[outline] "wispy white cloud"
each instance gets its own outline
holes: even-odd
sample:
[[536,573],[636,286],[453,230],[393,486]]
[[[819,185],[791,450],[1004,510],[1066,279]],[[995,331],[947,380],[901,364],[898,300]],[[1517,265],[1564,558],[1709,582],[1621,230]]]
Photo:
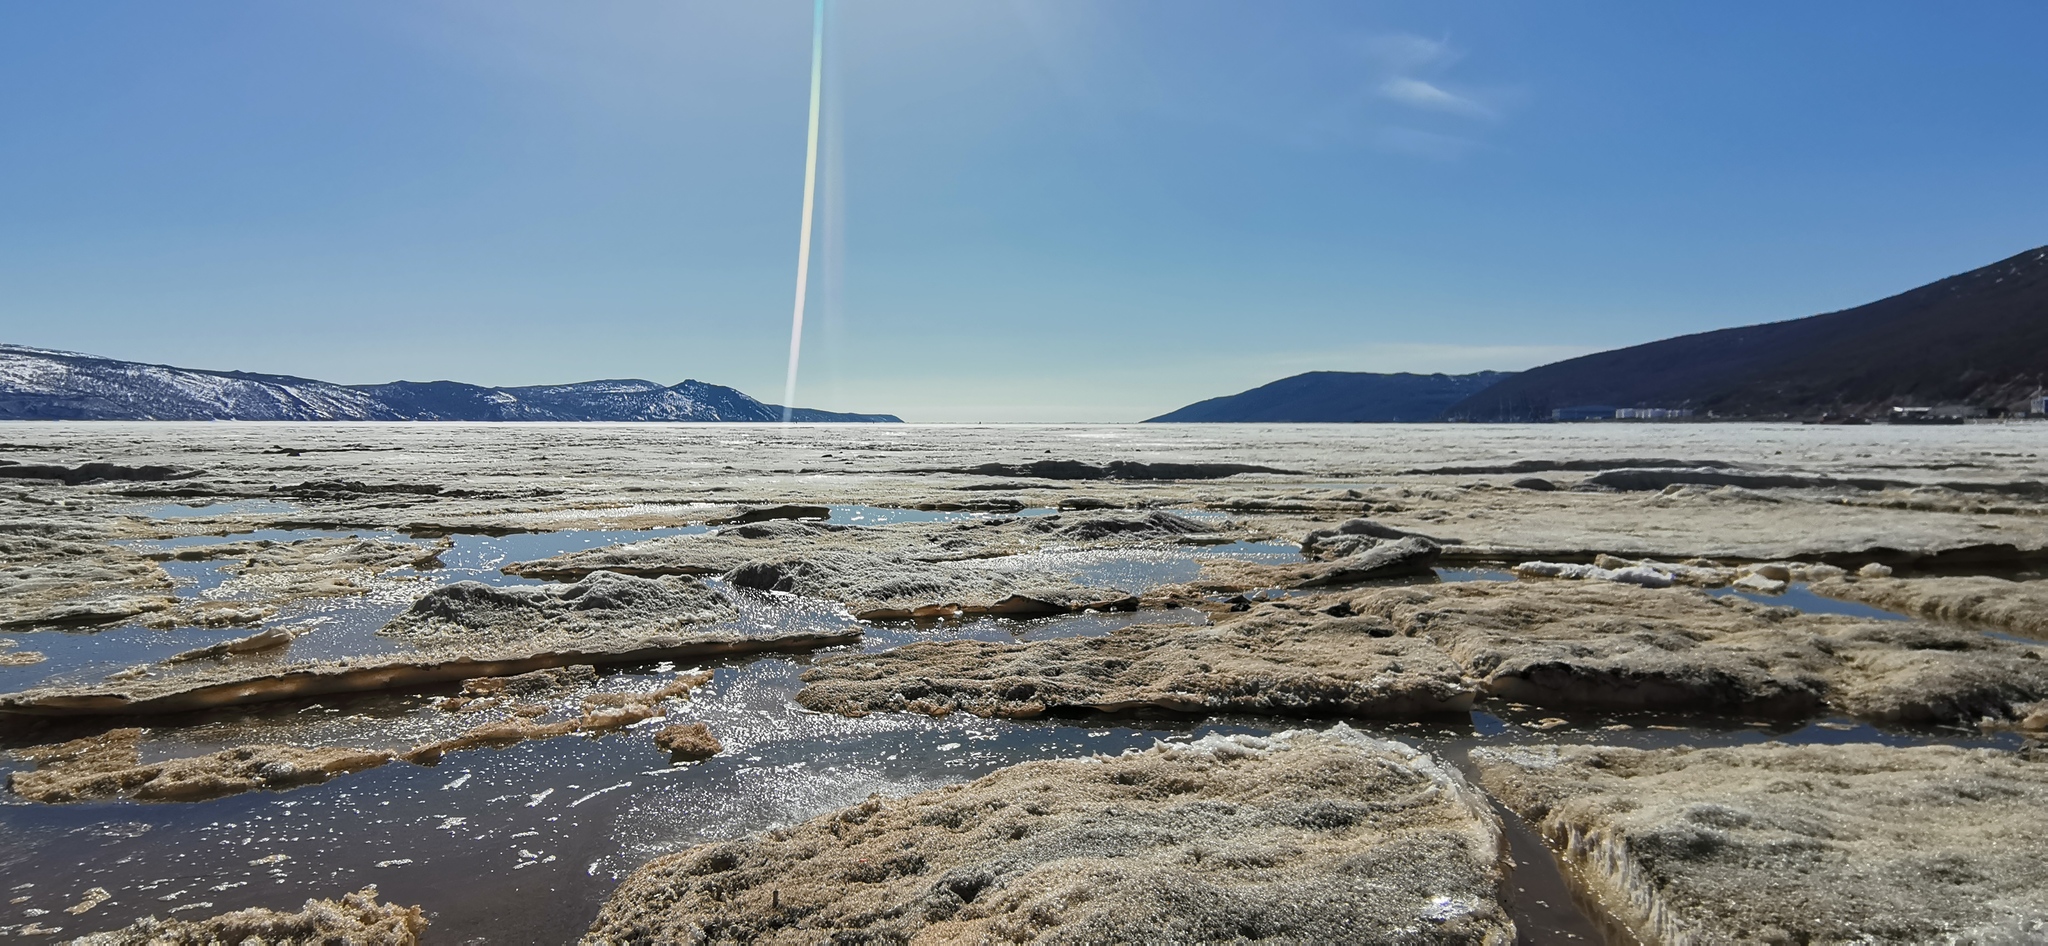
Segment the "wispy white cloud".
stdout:
[[1476,118],[1496,118],[1495,110],[1471,97],[1456,94],[1428,81],[1406,76],[1398,76],[1386,80],[1379,88],[1379,94],[1384,98],[1416,108]]
[[1477,148],[1481,142],[1466,122],[1500,120],[1507,95],[1473,90],[1443,76],[1465,56],[1447,41],[1401,32],[1368,35],[1353,42],[1368,70],[1369,84],[1360,90],[1360,101],[1376,99],[1413,114],[1405,118],[1390,118],[1367,131],[1366,141],[1379,150],[1438,160],[1455,159]]

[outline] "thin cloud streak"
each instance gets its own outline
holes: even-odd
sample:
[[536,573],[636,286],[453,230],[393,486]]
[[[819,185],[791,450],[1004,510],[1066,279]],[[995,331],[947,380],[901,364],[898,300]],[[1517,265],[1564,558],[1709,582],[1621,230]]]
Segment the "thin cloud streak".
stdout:
[[1453,93],[1424,80],[1408,77],[1395,77],[1384,82],[1378,91],[1382,97],[1412,107],[1475,118],[1492,119],[1498,114],[1492,109],[1471,98]]
[[1465,131],[1473,121],[1494,122],[1504,117],[1499,103],[1477,93],[1449,87],[1439,76],[1464,57],[1447,42],[1407,33],[1384,33],[1359,38],[1353,45],[1375,75],[1360,92],[1361,99],[1378,99],[1413,114],[1404,119],[1383,119],[1368,129],[1365,138],[1369,145],[1384,152],[1441,161],[1456,160],[1481,146],[1481,140]]

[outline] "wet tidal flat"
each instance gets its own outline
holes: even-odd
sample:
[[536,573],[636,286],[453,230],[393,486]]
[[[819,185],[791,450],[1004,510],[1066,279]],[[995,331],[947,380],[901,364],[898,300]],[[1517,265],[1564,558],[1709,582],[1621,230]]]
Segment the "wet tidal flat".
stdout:
[[[5,424],[0,433],[0,818],[0,934],[58,938],[335,899],[373,884],[384,903],[421,906],[431,941],[604,942],[710,923],[737,935],[1134,935],[1130,917],[1174,917],[1178,937],[1318,938],[1296,902],[1350,904],[1389,941],[1614,942],[1865,936],[1882,943],[2033,930],[2044,907],[1966,854],[1827,841],[1848,803],[1783,809],[1742,773],[1799,765],[1869,806],[1909,797],[1953,772],[1992,787],[1954,802],[1995,822],[2002,785],[2029,798],[2037,733],[2048,729],[2048,673],[2030,601],[2048,551],[2048,430],[2026,425],[1907,429],[1710,425],[969,428],[694,425]],[[1725,864],[1798,850],[1808,880],[1734,917],[1701,906],[1757,879]],[[1629,763],[1598,790],[1666,820],[1613,821],[1542,767],[1598,765],[1573,746]],[[1874,871],[1903,886],[1904,919],[1798,906]],[[766,886],[788,837],[845,845],[843,875]],[[7,471],[89,462],[143,472],[81,485]],[[1213,907],[1174,913],[1144,872],[1200,885]],[[1001,856],[949,847],[930,818],[995,836]],[[1660,801],[1689,764],[1722,800]],[[1467,799],[1426,817],[1390,800],[1410,790]],[[1449,875],[1397,866],[1460,837]],[[1058,878],[1092,875],[1117,909],[1087,907]],[[1976,901],[1944,906],[1937,878],[1967,875]],[[882,871],[866,848],[923,852]],[[1299,774],[1321,766],[1353,772],[1340,783]],[[729,901],[692,885],[726,876]],[[1354,885],[1401,892],[1371,906]],[[1034,808],[1041,789],[1076,803]]]

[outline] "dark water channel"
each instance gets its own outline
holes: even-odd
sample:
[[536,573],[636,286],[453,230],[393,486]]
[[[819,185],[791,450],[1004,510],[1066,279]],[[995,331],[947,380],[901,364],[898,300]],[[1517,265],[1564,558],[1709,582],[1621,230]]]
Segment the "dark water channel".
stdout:
[[[148,914],[202,916],[250,906],[284,908],[376,884],[385,900],[427,908],[432,942],[559,943],[575,940],[621,877],[650,858],[702,841],[735,838],[861,801],[872,793],[901,794],[973,778],[1024,761],[1126,751],[1208,735],[1331,725],[1335,720],[1133,717],[1009,721],[883,713],[857,719],[807,712],[792,702],[805,666],[850,648],[707,663],[715,676],[667,721],[707,722],[727,751],[702,763],[677,765],[648,738],[661,719],[599,738],[567,737],[450,754],[434,767],[400,762],[290,792],[249,794],[193,804],[115,802],[45,805],[0,793],[0,937],[33,930],[66,937],[118,927]],[[1365,732],[1413,744],[1459,763],[1478,745],[1577,741],[1640,746],[1727,745],[1765,740],[2017,746],[2017,737],[1945,731],[1888,732],[1842,719],[1785,728],[1720,719],[1540,714],[1567,720],[1557,727],[1510,708],[1419,723],[1347,722]],[[150,726],[146,761],[263,742],[387,749],[448,735],[451,717],[427,705],[446,688],[299,701],[126,723]],[[336,656],[393,647],[373,632],[430,586],[463,579],[516,583],[497,569],[514,561],[694,530],[577,531],[495,537],[457,535],[439,571],[387,573],[370,594],[297,605],[265,623],[318,622],[292,656]],[[94,633],[38,632],[17,637],[50,658],[44,665],[0,671],[0,691],[51,679],[83,679],[249,631],[125,627]],[[1600,942],[1540,841],[1508,814],[1522,943]],[[964,637],[1000,641],[1101,634],[1134,622],[1200,624],[1201,611],[868,625],[862,649]],[[1082,579],[1134,590],[1195,577],[1200,556],[1239,555],[1262,561],[1299,561],[1293,546],[1241,543],[1225,547],[1078,554],[1061,566]],[[745,619],[844,622],[844,613],[820,602],[760,598]],[[618,692],[650,690],[693,668],[652,664],[611,669],[596,688]],[[12,747],[92,734],[102,723],[31,726],[0,722],[0,746]],[[176,562],[181,595],[200,596],[222,587],[217,562]],[[351,534],[290,532],[172,540],[162,546]],[[887,526],[901,510],[834,509],[834,520]],[[95,887],[112,898],[82,916],[65,912]],[[1786,596],[1770,602],[1819,609],[1842,603]],[[1512,575],[1445,573],[1446,580],[1497,580]],[[0,778],[24,765],[0,755]]]
[[[376,883],[390,901],[424,904],[433,914],[437,941],[566,943],[582,930],[618,878],[652,856],[704,840],[737,837],[860,801],[873,792],[898,794],[971,778],[1024,760],[1140,749],[1158,740],[1242,727],[1162,724],[997,723],[965,717],[941,720],[886,714],[855,720],[804,712],[789,702],[805,659],[769,658],[723,665],[678,717],[709,723],[728,751],[703,763],[674,767],[642,729],[593,739],[571,737],[450,755],[434,768],[399,763],[283,794],[257,793],[191,805],[149,805],[127,802],[50,806],[14,801],[0,807],[0,876],[7,888],[33,881],[29,903],[7,907],[13,924],[26,908],[68,907],[90,887],[105,887],[115,898],[84,919],[63,916],[72,933],[118,925],[140,915],[186,907],[206,913],[252,905],[286,906]],[[403,695],[385,694],[323,704],[288,705],[157,734],[162,755],[182,755],[261,737],[320,733],[315,743],[358,744],[403,733],[417,714]],[[610,686],[645,690],[666,677],[650,666],[607,677]]]

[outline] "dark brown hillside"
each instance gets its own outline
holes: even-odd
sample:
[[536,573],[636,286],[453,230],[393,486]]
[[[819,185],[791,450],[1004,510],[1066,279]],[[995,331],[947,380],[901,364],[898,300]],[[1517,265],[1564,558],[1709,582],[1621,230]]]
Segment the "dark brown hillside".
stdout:
[[1897,405],[1967,403],[1996,409],[2024,399],[2048,381],[2048,246],[1866,305],[1802,319],[1689,335],[1545,365],[1514,376],[1451,407],[1446,417],[1471,420],[1544,419],[1552,409],[1591,405],[1690,408],[1723,416],[1758,417],[1808,416],[1828,411],[1870,414]]

